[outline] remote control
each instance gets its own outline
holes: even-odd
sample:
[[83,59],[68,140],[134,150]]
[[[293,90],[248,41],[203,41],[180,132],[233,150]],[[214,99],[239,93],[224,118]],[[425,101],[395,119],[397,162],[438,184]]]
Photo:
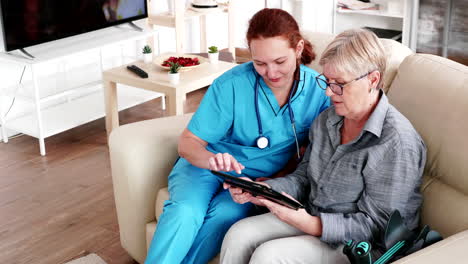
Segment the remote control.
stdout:
[[139,77],[144,78],[148,78],[148,74],[143,70],[135,65],[130,65],[132,66],[127,66],[127,70],[128,69],[138,75]]

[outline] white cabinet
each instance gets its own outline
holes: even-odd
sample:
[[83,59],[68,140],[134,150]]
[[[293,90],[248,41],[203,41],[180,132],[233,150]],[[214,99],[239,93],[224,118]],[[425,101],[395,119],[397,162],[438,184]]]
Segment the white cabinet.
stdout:
[[[141,55],[141,47],[146,43],[147,39],[153,37],[154,31],[146,29],[142,32],[137,31],[125,25],[121,25],[96,31],[27,48],[28,52],[35,56],[33,60],[23,57],[17,53],[0,53],[0,63],[7,66],[19,65],[20,69],[25,68],[28,76],[24,78],[21,84],[5,86],[0,83],[0,98],[2,102],[8,105],[15,99],[15,104],[24,103],[24,111],[17,115],[9,115],[5,118],[6,107],[0,107],[0,124],[2,131],[3,142],[9,142],[4,130],[8,129],[38,138],[41,156],[46,154],[44,139],[69,129],[100,118],[104,116],[104,103],[101,74],[102,70],[139,59]],[[119,109],[124,109],[144,102],[160,96],[160,94],[136,89],[128,90],[124,87],[119,87]],[[110,56],[105,55],[108,50],[117,48],[121,54]],[[134,43],[133,50],[129,52],[125,47],[129,43]],[[142,20],[139,24],[144,27],[146,20]]]
[[414,50],[416,49],[417,25],[417,19],[419,0],[376,0],[370,1],[379,4],[379,10],[356,10],[342,9],[337,6],[338,0],[334,0],[333,25],[333,33],[337,34],[347,29],[363,27],[401,31],[402,43]]

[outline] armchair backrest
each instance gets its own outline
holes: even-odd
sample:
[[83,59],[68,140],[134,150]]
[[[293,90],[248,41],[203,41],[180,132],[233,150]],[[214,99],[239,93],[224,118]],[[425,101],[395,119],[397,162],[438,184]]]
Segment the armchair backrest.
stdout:
[[424,197],[423,206],[421,215],[423,224],[428,224],[434,229],[440,232],[444,237],[468,229],[468,121],[468,67],[439,56],[424,54],[414,54],[406,58],[402,63],[388,93],[389,101],[408,118],[424,140],[428,150],[422,190]]

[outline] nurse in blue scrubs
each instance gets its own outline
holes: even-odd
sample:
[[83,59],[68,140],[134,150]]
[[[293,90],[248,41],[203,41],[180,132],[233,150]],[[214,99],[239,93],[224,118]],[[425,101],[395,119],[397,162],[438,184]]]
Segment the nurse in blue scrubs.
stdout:
[[223,189],[221,180],[212,174],[210,170],[222,171],[237,175],[241,174],[254,180],[261,177],[269,177],[282,169],[289,159],[299,156],[299,146],[305,139],[312,121],[330,105],[329,100],[322,89],[317,86],[314,78],[319,73],[303,65],[311,62],[315,57],[311,44],[301,36],[297,23],[291,15],[281,9],[263,9],[254,15],[249,24],[247,39],[253,61],[235,67],[215,80],[207,91],[199,107],[189,124],[180,137],[179,146],[179,158],[168,178],[170,198],[165,203],[145,263],[206,263],[219,252],[224,235],[233,223],[254,213],[253,204],[238,204],[233,201],[228,190]]

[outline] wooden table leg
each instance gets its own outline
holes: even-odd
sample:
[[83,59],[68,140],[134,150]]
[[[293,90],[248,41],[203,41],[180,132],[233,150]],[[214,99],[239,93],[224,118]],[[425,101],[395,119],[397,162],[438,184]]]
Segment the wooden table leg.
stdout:
[[111,81],[107,81],[105,80],[103,81],[104,85],[104,96],[105,102],[106,122],[106,126],[107,136],[109,136],[113,129],[117,128],[119,125],[118,107],[116,83]]
[[166,107],[169,116],[178,115],[182,115],[183,113],[183,108],[185,100],[186,95],[184,93],[178,92],[177,93],[177,89],[174,93],[170,93],[166,95]]

